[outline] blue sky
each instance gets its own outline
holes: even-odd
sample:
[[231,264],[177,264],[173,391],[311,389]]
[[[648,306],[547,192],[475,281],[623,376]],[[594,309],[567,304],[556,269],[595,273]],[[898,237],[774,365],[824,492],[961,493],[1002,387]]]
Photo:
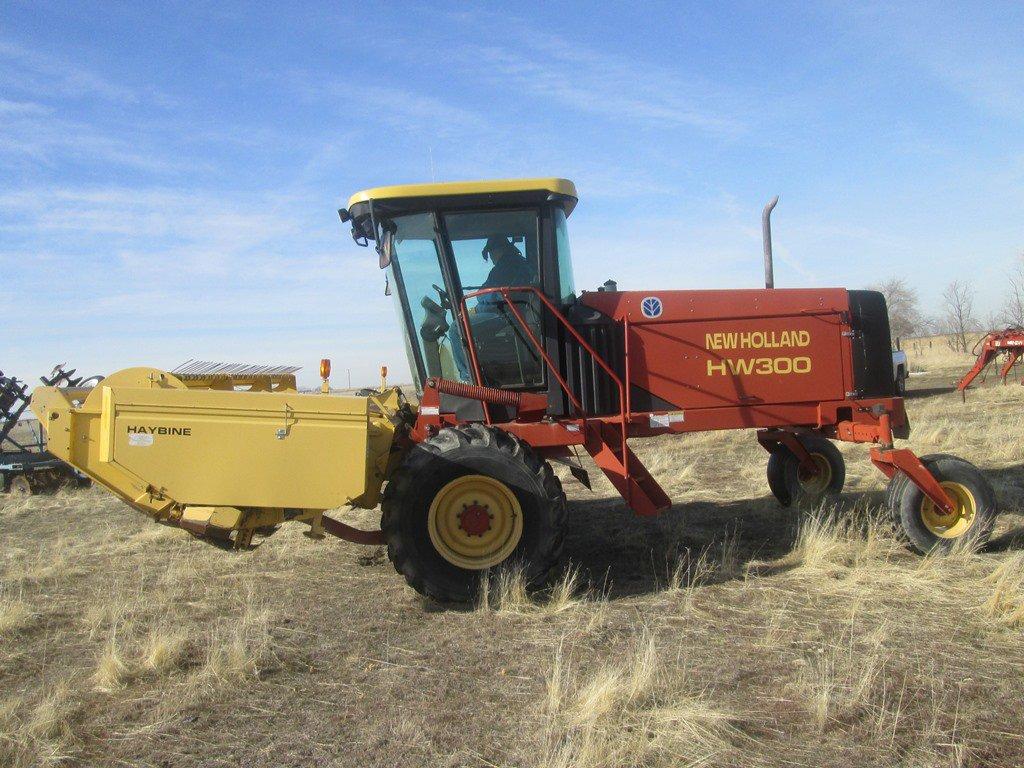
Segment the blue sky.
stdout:
[[611,276],[625,289],[757,286],[761,280],[759,214],[770,195],[783,195],[774,220],[777,286],[863,286],[897,275],[918,286],[925,312],[934,312],[943,287],[956,278],[974,283],[982,316],[1000,303],[1003,279],[1024,245],[1024,4],[1008,3],[874,5],[870,3],[505,3],[499,4],[339,3],[330,8],[274,3],[259,10],[236,4],[0,2],[0,368],[27,378],[62,360],[99,373],[141,363],[170,368],[188,358],[301,364],[309,384],[323,355],[357,384],[372,382],[379,362],[407,379],[403,348],[375,258],[353,244],[334,212],[355,190],[386,183],[555,174],[575,180],[582,199],[571,220],[577,287],[595,287]]

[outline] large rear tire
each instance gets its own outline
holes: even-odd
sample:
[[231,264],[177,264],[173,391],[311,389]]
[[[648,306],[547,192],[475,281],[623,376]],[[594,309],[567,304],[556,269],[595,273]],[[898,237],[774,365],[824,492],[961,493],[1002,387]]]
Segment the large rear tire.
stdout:
[[521,568],[528,586],[542,583],[561,555],[566,508],[562,487],[549,466],[526,444],[506,432],[479,424],[445,429],[412,449],[384,490],[382,502],[382,526],[393,566],[416,591],[442,602],[468,602],[476,599],[483,579],[509,567]]
[[981,472],[972,464],[955,456],[938,454],[921,457],[921,461],[952,498],[957,507],[950,513],[944,513],[900,471],[890,482],[887,496],[899,536],[910,549],[922,554],[936,550],[949,551],[958,546],[982,546],[990,537],[998,512],[993,488]]

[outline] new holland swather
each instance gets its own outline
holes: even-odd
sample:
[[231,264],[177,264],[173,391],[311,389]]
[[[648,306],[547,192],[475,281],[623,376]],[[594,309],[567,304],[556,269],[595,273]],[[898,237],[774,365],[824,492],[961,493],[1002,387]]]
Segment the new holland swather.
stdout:
[[[359,245],[373,244],[393,290],[418,401],[414,406],[393,386],[360,397],[299,393],[290,369],[193,365],[176,372],[137,367],[109,375],[90,390],[48,386],[35,391],[31,405],[48,430],[50,450],[151,518],[238,549],[289,519],[360,544],[385,544],[394,566],[416,590],[442,600],[472,600],[483,579],[508,567],[522,568],[529,582],[541,583],[561,555],[566,516],[565,495],[550,463],[567,462],[576,478],[589,479],[575,456],[585,451],[637,515],[656,515],[670,508],[671,500],[629,445],[632,440],[713,430],[748,429],[766,450],[768,485],[782,505],[813,503],[842,491],[846,468],[833,440],[867,444],[870,460],[890,479],[888,499],[897,528],[910,547],[922,553],[988,537],[997,511],[991,486],[974,465],[951,455],[920,456],[894,442],[910,433],[902,399],[895,394],[887,308],[880,293],[839,288],[773,289],[746,290],[677,290],[670,270],[645,290],[579,291],[574,283],[567,222],[578,202],[575,186],[565,179],[543,178],[380,187],[356,193],[339,213]],[[349,506],[371,508],[382,505],[381,530],[361,531],[325,512]]]

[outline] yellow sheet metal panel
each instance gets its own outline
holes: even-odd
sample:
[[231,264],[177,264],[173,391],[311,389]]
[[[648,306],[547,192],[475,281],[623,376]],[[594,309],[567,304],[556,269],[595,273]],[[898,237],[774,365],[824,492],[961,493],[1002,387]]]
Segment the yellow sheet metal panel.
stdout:
[[293,392],[240,392],[193,389],[171,374],[151,368],[133,368],[111,374],[90,391],[41,386],[34,391],[31,407],[47,430],[50,450],[134,507],[156,518],[173,521],[181,515],[183,505],[245,508],[246,524],[267,525],[281,521],[284,508],[305,510],[295,519],[308,519],[310,514],[350,502],[370,508],[378,503],[381,486],[401,454],[392,448],[402,400],[396,388],[370,398],[297,394]]
[[98,388],[88,392],[51,387],[40,387],[33,391],[31,407],[47,431],[48,451],[83,472],[96,482],[112,491],[128,504],[155,517],[160,517],[169,504],[168,500],[154,499],[147,492],[147,484],[115,464],[101,460],[101,444],[104,431],[101,417],[102,389]]
[[242,518],[241,511],[233,507],[189,506],[184,509],[180,519],[183,527],[196,526],[204,527],[211,526],[227,530],[232,530],[238,527]]
[[305,394],[203,390],[111,388],[109,406],[113,411],[102,415],[114,423],[110,463],[156,488],[176,502],[186,505],[331,509],[365,493],[367,469],[368,399]]
[[439,197],[443,196],[535,191],[542,190],[579,199],[574,182],[561,178],[549,177],[540,178],[470,181],[397,185],[372,188],[358,192],[351,196],[348,202],[348,209],[359,203],[374,200],[422,197]]
[[101,403],[100,436],[98,451],[99,462],[108,463],[112,461],[113,452],[114,422],[112,417],[114,412],[112,404],[112,389],[108,386],[102,386],[100,390],[102,396]]

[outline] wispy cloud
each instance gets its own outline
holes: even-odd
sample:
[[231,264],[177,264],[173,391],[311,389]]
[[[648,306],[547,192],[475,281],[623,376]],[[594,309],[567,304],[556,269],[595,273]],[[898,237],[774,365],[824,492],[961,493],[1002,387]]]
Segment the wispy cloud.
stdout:
[[[5,365],[28,372],[52,363],[51,354],[107,370],[143,361],[170,366],[186,356],[300,362],[338,349],[326,340],[345,337],[338,327],[390,327],[392,306],[384,299],[350,317],[339,305],[339,297],[381,292],[384,281],[368,257],[365,269],[344,269],[344,233],[321,187],[304,178],[302,153],[324,159],[304,138],[278,135],[274,122],[236,126],[179,104],[151,85],[123,84],[73,62],[0,40],[0,176],[12,180],[0,188],[0,304],[5,310]],[[429,97],[379,91],[375,96],[393,124],[437,121],[448,106]],[[275,178],[223,181],[225,174],[200,175],[204,156],[222,159],[227,151],[258,152]],[[371,372],[379,362],[379,330],[348,363]],[[325,129],[320,135],[334,142],[345,139],[345,131]],[[273,164],[283,155],[300,160],[295,166]],[[467,111],[456,115],[463,123],[473,117]]]
[[360,90],[360,95],[365,98],[373,117],[393,127],[406,131],[449,138],[456,135],[478,134],[492,129],[493,123],[480,113],[460,106],[448,100],[420,93],[415,93],[403,88],[389,88],[381,86],[371,86]]
[[[667,129],[690,128],[712,135],[731,137],[747,132],[748,126],[734,105],[729,104],[722,86],[634,59],[597,51],[527,25],[510,17],[502,23],[507,44],[500,46],[467,45],[455,53],[469,72],[503,89],[511,89],[554,101],[582,112],[597,115],[620,123]],[[457,17],[461,23],[493,29],[493,20],[483,20],[468,12]]]
[[735,135],[744,129],[740,122],[700,105],[697,97],[684,95],[687,89],[684,84],[673,78],[673,82],[664,82],[665,78],[647,68],[640,72],[632,63],[584,52],[576,52],[571,55],[554,51],[558,46],[548,46],[548,53],[530,61],[504,48],[489,47],[476,49],[473,54],[489,75],[519,89],[560,102],[577,110],[600,115],[626,123],[640,123],[648,127],[671,129],[689,127],[716,134]]
[[[176,167],[176,162],[147,147],[134,125],[147,110],[166,116],[166,110],[176,102],[155,88],[123,85],[69,60],[22,46],[0,38],[0,82],[4,83],[5,96],[0,101],[0,161],[10,168],[30,169],[37,164],[52,165],[65,161],[77,164],[115,165],[139,170],[166,171]],[[111,107],[118,109],[129,107],[142,111],[127,118],[112,118]]]
[[[143,187],[39,186],[0,194],[0,261],[48,260],[48,269],[61,259],[106,270],[104,281],[119,269],[136,277],[184,286],[193,285],[194,278],[216,277],[226,274],[267,281],[278,286],[293,277],[314,274],[325,258],[337,258],[334,250],[344,242],[345,233],[333,212],[321,201],[312,201],[305,196],[274,191],[237,191]],[[302,242],[301,251],[296,251],[296,242]]]
[[0,114],[9,116],[16,115],[40,115],[49,113],[51,109],[41,104],[28,101],[14,101],[0,98]]
[[311,104],[335,103],[347,115],[352,114],[354,94],[358,99],[357,109],[361,121],[375,126],[392,128],[403,133],[447,139],[479,135],[490,132],[498,126],[482,112],[468,108],[443,95],[385,82],[364,85],[354,92],[350,83],[335,81],[323,82],[312,73],[300,70],[289,72],[276,78],[276,82]]
[[1024,119],[1024,50],[1021,46],[1021,26],[1024,20],[1019,3],[947,5],[912,3],[898,4],[860,3],[842,6],[856,23],[859,34],[894,47],[900,55],[949,89],[974,103],[1002,116]]
[[108,164],[150,171],[168,171],[180,169],[181,163],[141,144],[137,135],[133,138],[121,135],[122,130],[105,128],[86,121],[67,119],[45,105],[31,104],[21,109],[7,111],[0,127],[0,158],[11,164],[36,164],[53,165],[63,160],[79,164]]
[[60,57],[50,55],[23,46],[9,40],[0,39],[0,77],[8,88],[16,88],[21,92],[32,93],[39,97],[76,98],[95,98],[124,103],[135,103],[146,100],[168,104],[174,102],[167,95],[151,88],[133,88],[113,81],[85,67]]
[[[335,217],[319,213],[309,199],[275,192],[232,192],[196,189],[56,186],[31,188],[0,195],[0,272],[18,276],[16,291],[0,285],[0,299],[9,322],[4,331],[13,339],[46,339],[47,354],[68,355],[70,344],[90,356],[89,365],[116,367],[147,360],[169,366],[185,356],[298,361],[329,352],[344,335],[337,328],[384,327],[391,319],[390,303],[383,299],[353,311],[338,298],[380,293],[384,285],[372,258],[360,251],[366,269],[345,269],[343,232]],[[370,371],[380,360],[372,344],[349,364]],[[78,328],[88,318],[88,331]]]

